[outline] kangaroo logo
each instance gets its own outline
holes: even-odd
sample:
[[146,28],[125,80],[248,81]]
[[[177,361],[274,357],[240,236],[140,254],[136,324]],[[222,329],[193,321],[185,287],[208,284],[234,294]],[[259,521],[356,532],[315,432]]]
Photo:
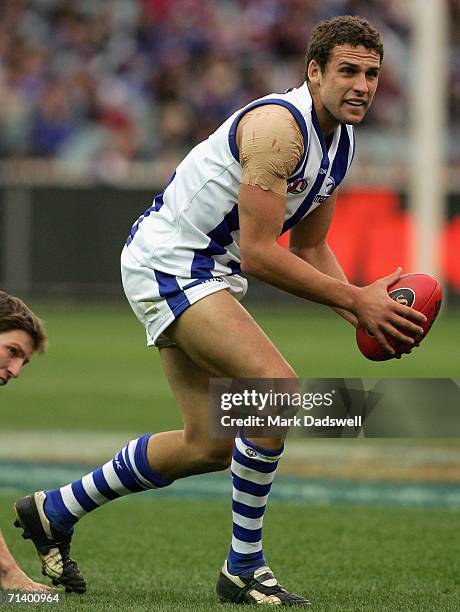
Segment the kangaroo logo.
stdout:
[[335,183],[335,179],[331,176],[329,176],[326,181],[326,187],[325,192],[326,196],[330,196],[334,190],[336,185]]

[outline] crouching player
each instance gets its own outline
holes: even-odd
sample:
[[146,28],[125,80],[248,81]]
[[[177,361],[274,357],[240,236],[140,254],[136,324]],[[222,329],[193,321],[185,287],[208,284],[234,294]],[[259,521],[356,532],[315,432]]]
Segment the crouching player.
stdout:
[[[34,314],[20,299],[0,290],[0,386],[6,385],[10,380],[19,376],[22,368],[30,359],[34,352],[43,352],[46,345],[46,335],[42,323]],[[0,530],[0,585],[2,589],[29,592],[36,592],[49,591],[49,587],[31,580],[17,564],[8,548]]]
[[[68,548],[59,544],[70,537],[77,520],[110,500],[136,491],[169,486],[178,478],[231,467],[233,488],[233,537],[215,589],[221,601],[278,605],[309,605],[308,600],[283,588],[267,564],[262,545],[262,529],[265,509],[284,443],[282,437],[213,439],[208,436],[208,378],[296,379],[292,368],[240,303],[247,289],[244,271],[296,296],[330,306],[353,325],[364,324],[387,351],[394,353],[384,334],[412,343],[407,334],[420,334],[423,315],[390,299],[386,288],[400,277],[400,269],[362,289],[349,283],[326,241],[337,197],[337,189],[352,162],[355,146],[354,125],[360,124],[372,102],[377,86],[384,50],[378,33],[364,18],[345,16],[318,23],[311,36],[304,84],[283,94],[272,94],[251,103],[234,114],[204,142],[195,147],[175,171],[164,190],[133,226],[121,258],[124,289],[132,308],[146,330],[148,346],[158,346],[165,373],[183,417],[184,430],[143,435],[127,444],[112,460],[74,483],[24,498],[15,504],[20,523],[32,537],[41,555],[44,572],[68,586],[81,577],[76,567],[68,572]],[[277,245],[279,235],[291,229],[289,251]],[[308,322],[306,318],[304,342],[308,341]]]

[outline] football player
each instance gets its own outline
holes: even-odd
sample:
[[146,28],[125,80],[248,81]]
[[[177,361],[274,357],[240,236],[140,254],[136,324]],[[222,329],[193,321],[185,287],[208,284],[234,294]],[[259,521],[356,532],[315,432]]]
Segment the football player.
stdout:
[[[46,335],[42,323],[34,314],[20,299],[0,290],[0,386],[4,386],[12,379],[18,378],[22,368],[30,359],[35,352],[43,352],[46,345]],[[35,592],[50,591],[49,587],[31,580],[17,564],[8,548],[0,531],[0,585],[2,589],[29,592]]]
[[[311,34],[304,83],[282,94],[270,94],[238,110],[207,139],[192,150],[174,172],[164,190],[133,226],[122,254],[122,276],[125,293],[136,316],[145,327],[148,346],[158,346],[165,373],[182,414],[184,429],[145,435],[129,442],[112,460],[74,483],[19,500],[16,505],[19,522],[31,536],[42,558],[44,572],[69,588],[84,582],[77,568],[68,564],[68,543],[75,524],[81,517],[110,500],[136,491],[169,486],[178,478],[231,467],[233,488],[233,537],[215,589],[221,601],[278,605],[309,605],[306,597],[293,594],[281,586],[267,563],[262,545],[263,516],[284,443],[282,435],[251,438],[242,431],[236,440],[208,436],[208,390],[210,377],[296,380],[296,373],[240,303],[247,290],[246,272],[286,292],[332,307],[352,325],[363,324],[389,353],[394,353],[384,334],[413,344],[411,335],[422,334],[423,315],[390,299],[386,288],[400,278],[400,269],[366,287],[350,285],[326,240],[336,202],[337,190],[352,162],[355,149],[354,126],[362,122],[376,92],[383,55],[381,36],[366,20],[356,16],[342,16],[318,23]],[[277,243],[281,233],[290,230],[289,251]],[[308,347],[308,320],[304,337]]]

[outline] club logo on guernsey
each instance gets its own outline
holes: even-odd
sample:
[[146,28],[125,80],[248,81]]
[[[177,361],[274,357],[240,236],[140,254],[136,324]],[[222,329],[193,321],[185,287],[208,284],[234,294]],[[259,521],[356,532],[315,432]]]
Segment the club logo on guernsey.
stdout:
[[326,196],[330,196],[331,195],[335,188],[335,179],[331,176],[329,176],[326,181],[326,188],[325,192]]
[[336,186],[335,180],[332,176],[328,176],[326,180],[326,183],[324,195],[317,195],[314,200],[315,204],[316,203],[322,204],[333,192]]
[[287,190],[288,192],[294,194],[298,194],[302,193],[306,189],[308,185],[308,181],[305,179],[297,179],[287,184]]

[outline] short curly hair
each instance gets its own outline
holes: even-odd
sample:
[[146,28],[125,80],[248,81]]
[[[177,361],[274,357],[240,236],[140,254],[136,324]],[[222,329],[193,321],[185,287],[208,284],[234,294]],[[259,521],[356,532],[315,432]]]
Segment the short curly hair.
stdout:
[[1,290],[0,292],[0,333],[16,330],[22,330],[28,334],[32,340],[35,352],[43,353],[46,349],[47,343],[47,337],[43,323],[21,299]]
[[323,20],[318,23],[312,31],[306,57],[306,74],[311,60],[315,60],[323,73],[330,58],[330,54],[334,46],[348,44],[354,47],[361,45],[368,49],[374,50],[380,55],[380,61],[383,61],[383,44],[379,33],[366,19],[358,16],[346,15],[342,16],[338,16],[328,20]]

